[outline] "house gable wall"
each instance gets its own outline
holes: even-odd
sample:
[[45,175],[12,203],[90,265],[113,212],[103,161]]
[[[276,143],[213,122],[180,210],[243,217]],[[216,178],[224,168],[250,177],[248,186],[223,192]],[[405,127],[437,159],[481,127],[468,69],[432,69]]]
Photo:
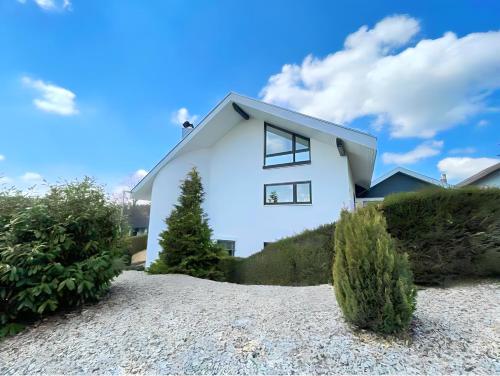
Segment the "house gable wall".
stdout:
[[[342,208],[353,207],[352,183],[349,178],[347,157],[340,157],[335,146],[311,138],[311,164],[263,169],[264,157],[264,121],[253,118],[247,121],[243,120],[222,137],[210,148],[180,155],[164,167],[158,174],[153,184],[148,249],[148,265],[156,258],[159,251],[158,240],[159,233],[165,228],[164,220],[177,200],[180,182],[192,166],[198,167],[206,192],[205,209],[214,232],[214,239],[236,240],[236,256],[247,256],[262,249],[263,242],[274,241],[280,238],[336,220]],[[264,205],[264,184],[303,181],[312,181],[312,204],[304,205]]]

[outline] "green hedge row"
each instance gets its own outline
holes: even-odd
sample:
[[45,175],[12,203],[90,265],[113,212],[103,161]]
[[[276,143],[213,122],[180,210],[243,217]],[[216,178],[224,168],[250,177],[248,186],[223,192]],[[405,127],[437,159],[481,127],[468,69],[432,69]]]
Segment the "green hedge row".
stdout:
[[222,268],[225,273],[227,281],[236,283],[247,284],[288,285],[292,286],[324,284],[331,282],[331,273],[333,261],[333,242],[334,224],[320,226],[314,230],[308,230],[298,235],[285,238],[270,244],[262,251],[247,258],[227,258],[222,261]]
[[145,235],[132,236],[128,237],[127,241],[128,245],[127,247],[129,251],[130,256],[131,256],[138,252],[145,250],[147,247],[147,241],[148,237],[146,233]]
[[[389,233],[395,238],[399,250],[408,253],[416,283],[431,285],[442,284],[451,279],[474,277],[500,276],[500,189],[460,188],[462,189],[436,189],[388,196],[380,207],[386,219]],[[331,282],[331,268],[334,256],[333,241],[334,225],[326,225],[291,237],[285,238],[267,246],[264,250],[247,258],[227,258],[221,262],[227,281],[243,284],[299,285],[313,285]]]
[[441,284],[447,280],[459,277],[479,277],[500,275],[500,189],[460,188],[462,189],[435,189],[390,195],[383,202],[382,209],[385,216],[390,234],[397,239],[399,249],[408,253],[416,281],[420,284]]

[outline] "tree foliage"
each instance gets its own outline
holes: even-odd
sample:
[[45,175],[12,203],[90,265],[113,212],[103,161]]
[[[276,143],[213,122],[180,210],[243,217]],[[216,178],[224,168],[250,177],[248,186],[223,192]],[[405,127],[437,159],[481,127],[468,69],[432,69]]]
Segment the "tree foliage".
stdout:
[[385,219],[375,207],[370,206],[359,210],[354,213],[343,211],[335,231],[335,248],[336,252],[333,270],[334,287],[337,300],[344,315],[348,321],[360,327],[383,333],[392,333],[405,330],[409,326],[415,306],[416,291],[412,282],[412,276],[406,255],[397,253],[393,240],[387,232]]
[[152,267],[150,271],[187,274],[195,277],[213,279],[222,279],[223,275],[219,268],[219,262],[225,252],[211,240],[212,231],[208,223],[208,219],[202,208],[204,197],[204,191],[199,173],[194,167],[180,186],[181,192],[178,202],[166,220],[167,228],[160,235],[160,245],[162,249],[160,253],[160,261]]
[[13,324],[14,321],[30,321],[48,313],[60,309],[66,309],[97,300],[105,294],[112,279],[120,273],[122,265],[123,241],[120,223],[121,219],[118,207],[108,201],[102,189],[89,179],[52,187],[45,197],[27,197],[18,192],[9,192],[0,194],[0,291],[0,334],[7,334],[13,331],[18,324]]

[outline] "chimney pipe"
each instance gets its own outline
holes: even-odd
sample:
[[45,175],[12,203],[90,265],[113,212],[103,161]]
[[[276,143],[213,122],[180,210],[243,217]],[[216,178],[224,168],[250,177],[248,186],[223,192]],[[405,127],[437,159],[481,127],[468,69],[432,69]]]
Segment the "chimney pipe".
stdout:
[[440,183],[441,181],[442,185],[447,185],[447,178],[446,173],[442,173],[440,179]]
[[194,128],[193,123],[192,125],[189,121],[185,121],[182,126],[183,126],[182,133],[182,138],[185,138]]

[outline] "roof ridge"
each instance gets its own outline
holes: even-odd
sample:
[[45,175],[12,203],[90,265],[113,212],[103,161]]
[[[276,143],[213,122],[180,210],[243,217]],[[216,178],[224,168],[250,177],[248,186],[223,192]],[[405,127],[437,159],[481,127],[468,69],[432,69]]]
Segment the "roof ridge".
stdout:
[[346,126],[336,123],[323,119],[310,115],[294,110],[287,108],[255,98],[235,92],[231,91],[230,93],[244,98],[262,103],[273,107],[293,113],[319,121],[331,125],[349,130],[355,132],[372,137],[376,139],[378,137],[370,133],[354,128]]

